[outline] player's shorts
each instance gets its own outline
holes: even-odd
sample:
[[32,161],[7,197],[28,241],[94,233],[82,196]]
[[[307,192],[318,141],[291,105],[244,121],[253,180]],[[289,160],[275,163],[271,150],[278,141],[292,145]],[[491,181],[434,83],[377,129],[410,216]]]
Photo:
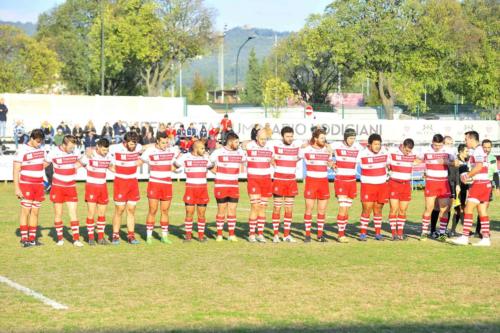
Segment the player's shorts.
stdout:
[[446,198],[450,198],[451,194],[450,186],[448,180],[439,181],[431,180],[427,180],[425,186],[425,197],[436,197],[440,199]]
[[373,184],[361,183],[361,202],[376,202],[380,204],[386,204],[389,198],[388,187],[388,183],[378,184]]
[[77,193],[76,188],[75,186],[70,187],[66,187],[56,186],[52,185],[50,192],[50,200],[54,203],[76,202],[78,202],[78,197]]
[[351,199],[352,199],[356,198],[357,194],[357,187],[356,180],[349,181],[337,179],[335,179],[334,185],[336,198],[337,197],[342,196],[346,196]]
[[490,199],[490,194],[492,190],[492,187],[491,182],[487,181],[488,182],[474,182],[470,187],[467,196],[467,201],[469,201],[477,203],[481,203],[488,202]]
[[290,179],[292,180],[274,180],[272,186],[273,184],[273,195],[277,197],[294,197],[299,194],[298,193],[298,188],[297,183],[295,179]]
[[185,192],[183,199],[184,203],[190,205],[204,205],[208,204],[209,200],[208,191],[207,185],[194,186],[190,186],[186,185]]
[[85,201],[89,203],[95,203],[100,205],[104,205],[108,204],[109,200],[108,190],[107,189],[107,185],[105,184],[96,184],[86,183],[85,190]]
[[307,199],[322,200],[326,200],[330,198],[329,184],[328,179],[319,179],[308,177],[306,177],[306,180],[304,192],[304,198]]
[[20,183],[19,186],[21,191],[23,195],[23,198],[28,201],[41,202],[45,200],[44,192],[44,188],[43,184],[24,183]]
[[411,201],[411,182],[409,181],[402,181],[390,179],[388,183],[389,198],[401,201]]
[[239,199],[239,187],[215,187],[214,190],[214,195],[216,199],[217,203],[225,203],[229,202],[233,203],[237,203]]
[[272,189],[273,185],[272,181],[270,177],[262,178],[255,177],[251,177],[247,179],[247,191],[249,195],[261,195],[259,196],[268,198],[272,196]]
[[166,184],[154,182],[149,181],[151,182],[148,182],[147,191],[147,195],[148,199],[153,199],[163,201],[170,201],[172,198],[172,184]]
[[130,179],[114,178],[114,200],[117,205],[127,203],[134,204],[138,202],[140,198],[139,188],[137,179]]

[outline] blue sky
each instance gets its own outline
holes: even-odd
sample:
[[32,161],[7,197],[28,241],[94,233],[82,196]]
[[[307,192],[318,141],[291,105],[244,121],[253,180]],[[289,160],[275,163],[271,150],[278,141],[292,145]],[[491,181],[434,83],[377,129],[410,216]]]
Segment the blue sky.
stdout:
[[[246,25],[262,28],[269,28],[280,31],[295,31],[300,29],[304,24],[305,20],[310,14],[317,13],[321,13],[324,9],[333,0],[205,0],[207,5],[216,9],[217,14],[216,21],[216,27],[220,31],[226,23],[229,28]],[[10,21],[35,22],[40,13],[49,9],[60,3],[65,2],[62,0],[0,0],[0,20]]]

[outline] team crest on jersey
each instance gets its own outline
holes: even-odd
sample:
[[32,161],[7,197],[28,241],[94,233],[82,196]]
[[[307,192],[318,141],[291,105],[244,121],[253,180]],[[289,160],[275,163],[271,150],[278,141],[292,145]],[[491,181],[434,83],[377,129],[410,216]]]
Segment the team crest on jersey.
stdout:
[[366,199],[370,198],[369,197],[366,193],[365,198]]
[[400,155],[396,155],[396,160],[401,160],[402,158]]
[[95,196],[91,194],[89,197],[91,198],[89,199],[93,199],[94,197]]
[[31,153],[27,154],[27,159],[32,159],[33,155],[34,154]]
[[279,148],[281,149],[278,149],[278,153],[281,154],[283,154],[284,150],[283,152],[283,149]]
[[187,195],[186,200],[190,200],[191,198],[192,197],[188,196]]
[[223,156],[223,161],[227,162],[228,160],[229,162],[229,157],[227,156]]
[[342,192],[343,192],[343,189],[341,188],[337,191]]
[[122,194],[118,194],[118,198],[122,198],[124,196]]
[[342,150],[341,153],[343,155],[347,155],[347,151],[346,150]]
[[64,163],[63,162],[63,159],[57,159],[57,163],[60,164]]
[[368,158],[368,163],[373,163],[373,158]]
[[29,196],[30,194],[30,192],[26,192],[26,196]]
[[315,157],[315,154],[311,154],[310,157],[312,159],[316,158]]
[[187,161],[186,165],[187,163],[187,166],[192,166],[192,161]]
[[252,151],[251,154],[253,156],[257,156],[257,151]]
[[154,157],[153,155],[153,160],[157,161],[161,158],[157,155],[155,155]]

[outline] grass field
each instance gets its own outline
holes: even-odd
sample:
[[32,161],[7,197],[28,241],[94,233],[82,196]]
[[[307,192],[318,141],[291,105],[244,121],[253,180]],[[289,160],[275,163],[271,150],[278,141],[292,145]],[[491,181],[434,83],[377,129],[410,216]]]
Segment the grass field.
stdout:
[[[131,246],[123,242],[120,246],[74,248],[68,241],[62,248],[56,246],[52,238],[52,206],[45,201],[41,211],[42,239],[46,246],[24,249],[19,246],[18,216],[19,204],[13,194],[12,184],[0,184],[0,274],[68,306],[69,310],[56,310],[5,285],[0,283],[0,332],[63,332],[67,331],[100,332],[220,331],[291,332],[320,331],[355,332],[500,332],[500,326],[500,208],[500,197],[490,207],[493,246],[489,248],[457,247],[433,241],[422,243],[414,239],[420,231],[420,218],[423,208],[422,191],[416,191],[410,208],[407,229],[412,237],[406,242],[377,242],[372,239],[365,243],[353,240],[348,244],[340,244],[332,240],[337,231],[333,224],[337,206],[333,199],[329,203],[326,232],[331,239],[329,243],[265,244],[250,244],[242,239],[237,243],[217,243],[212,239],[207,243],[183,243],[181,238],[184,213],[182,202],[183,183],[175,183],[174,202],[170,216],[174,243],[166,246],[157,241],[152,245]],[[247,233],[248,199],[242,183],[242,197],[238,214],[238,234],[241,238]],[[293,235],[302,239],[303,200],[299,197],[294,216]],[[138,233],[143,241],[147,201],[144,197],[138,206]],[[212,236],[215,230],[215,204],[212,199],[208,209],[209,226]],[[360,205],[357,201],[351,213],[351,222],[359,216]],[[80,200],[79,215],[82,226],[85,221],[85,206]],[[357,232],[357,226],[350,224],[347,231],[351,235]],[[271,235],[272,229],[270,223],[266,227],[267,237]],[[80,199],[83,194],[83,184],[79,184]],[[141,194],[145,192],[145,183],[141,183]],[[112,208],[106,217],[111,221]],[[389,227],[384,221],[386,235]]]

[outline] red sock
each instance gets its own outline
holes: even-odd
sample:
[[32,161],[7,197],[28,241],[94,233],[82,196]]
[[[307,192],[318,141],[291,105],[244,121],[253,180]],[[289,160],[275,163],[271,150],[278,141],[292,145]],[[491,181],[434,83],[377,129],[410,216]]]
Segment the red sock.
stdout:
[[404,228],[406,220],[406,215],[400,215],[398,216],[397,225],[398,231],[398,235],[401,236],[404,234]]
[[382,216],[380,215],[374,215],[373,219],[374,221],[375,231],[376,235],[380,235],[381,231],[382,221]]
[[389,215],[389,221],[391,232],[393,237],[396,236],[397,232],[397,226],[398,220],[397,215]]
[[325,214],[317,214],[317,237],[320,238],[323,236],[324,225],[325,223]]
[[490,236],[490,221],[488,216],[482,216],[481,218],[480,216],[481,233],[484,238],[489,238]]
[[185,225],[186,239],[191,239],[192,237],[192,233],[193,219],[191,218],[185,218]]
[[463,235],[469,237],[470,235],[470,229],[472,228],[473,220],[473,214],[464,214],[464,218]]
[[261,216],[258,216],[257,221],[257,232],[259,236],[262,236],[264,231],[265,223],[265,217]]
[[305,232],[307,237],[310,237],[311,233],[312,215],[310,214],[304,214],[304,222]]
[[338,235],[340,237],[344,237],[345,235],[345,230],[347,218],[346,216],[338,215],[337,217]]
[[97,228],[98,240],[100,240],[104,238],[105,227],[106,223],[105,216],[98,216],[97,223]]
[[37,230],[37,226],[29,226],[28,228],[28,232],[29,236],[28,238],[30,242],[31,242],[35,241],[36,237]]
[[284,237],[285,237],[289,236],[291,228],[292,220],[292,214],[285,211],[284,218]]
[[272,216],[272,220],[273,230],[274,236],[278,236],[279,234],[280,218],[280,214],[277,214],[273,213]]
[[61,221],[55,221],[54,224],[56,231],[58,241],[62,240],[63,238],[63,222]]
[[22,241],[28,241],[28,229],[29,229],[28,225],[20,225],[21,242]]
[[70,223],[74,241],[78,241],[79,239],[79,221],[71,221]]
[[234,236],[235,234],[236,220],[236,216],[227,216],[227,220],[228,226],[229,236]]
[[127,237],[129,240],[134,239],[135,239],[135,235],[134,231],[128,231],[128,233]]
[[86,223],[87,231],[89,240],[93,240],[94,238],[94,230],[95,226],[94,223],[94,219],[91,219],[87,218]]
[[224,216],[221,216],[217,215],[216,218],[216,224],[217,232],[217,236],[222,236],[223,234],[224,220]]
[[198,235],[199,239],[200,239],[204,238],[205,228],[206,223],[206,219],[198,218],[198,225],[197,229],[198,231]]
[[370,215],[363,215],[362,213],[360,220],[361,228],[360,232],[361,234],[365,234],[367,233],[367,229],[370,219]]

